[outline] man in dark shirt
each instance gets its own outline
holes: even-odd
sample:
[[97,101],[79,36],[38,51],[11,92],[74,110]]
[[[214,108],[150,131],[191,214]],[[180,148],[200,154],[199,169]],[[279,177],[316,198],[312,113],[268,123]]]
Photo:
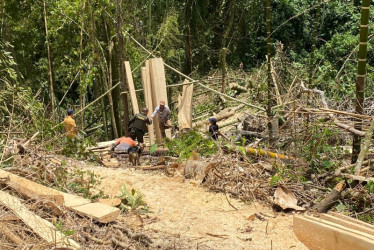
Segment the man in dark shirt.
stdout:
[[148,112],[148,108],[143,108],[142,113],[137,114],[132,117],[129,122],[130,134],[130,136],[134,141],[136,138],[139,143],[144,143],[144,141],[143,137],[147,130],[147,125],[151,125],[152,121],[147,117]]
[[219,131],[218,132],[219,128],[218,125],[215,123],[217,122],[216,118],[210,118],[209,120],[210,124],[209,129],[209,133],[211,134],[211,138],[214,140],[217,140],[218,139]]

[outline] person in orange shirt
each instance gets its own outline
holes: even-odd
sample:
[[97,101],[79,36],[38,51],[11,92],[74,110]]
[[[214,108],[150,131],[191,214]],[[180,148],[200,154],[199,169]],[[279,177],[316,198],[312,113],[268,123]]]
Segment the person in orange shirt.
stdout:
[[78,132],[76,124],[74,119],[73,118],[74,112],[72,109],[68,109],[67,111],[67,115],[65,119],[64,120],[65,134],[67,138],[72,139],[76,137]]
[[129,148],[138,146],[137,145],[137,144],[134,140],[129,137],[120,137],[115,143],[112,148],[112,151],[121,152],[125,152],[127,153]]

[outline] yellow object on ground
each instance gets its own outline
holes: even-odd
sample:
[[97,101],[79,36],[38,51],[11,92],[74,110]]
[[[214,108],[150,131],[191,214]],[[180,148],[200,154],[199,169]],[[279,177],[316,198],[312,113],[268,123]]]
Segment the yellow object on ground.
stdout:
[[287,155],[278,154],[273,152],[267,151],[260,149],[258,149],[247,147],[245,149],[247,153],[249,153],[253,155],[257,155],[266,156],[273,158],[280,159],[288,159],[293,160],[294,158],[295,157],[285,156]]
[[77,135],[77,130],[75,121],[71,116],[67,116],[64,120],[65,134],[68,138],[75,138]]

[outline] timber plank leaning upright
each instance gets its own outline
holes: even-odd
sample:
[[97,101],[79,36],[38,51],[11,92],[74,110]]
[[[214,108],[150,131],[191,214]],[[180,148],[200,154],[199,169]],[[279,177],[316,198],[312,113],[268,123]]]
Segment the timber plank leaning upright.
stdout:
[[[168,106],[168,102],[166,86],[166,82],[164,66],[162,58],[153,58],[149,60],[150,70],[150,75],[152,90],[152,97],[153,107],[155,108],[159,104],[160,100],[164,100],[166,105]],[[162,141],[162,138],[158,123],[158,117],[156,116],[154,120],[154,126],[156,134],[156,140],[159,145]],[[166,137],[171,138],[171,133],[170,129],[169,129],[165,131],[166,133]]]

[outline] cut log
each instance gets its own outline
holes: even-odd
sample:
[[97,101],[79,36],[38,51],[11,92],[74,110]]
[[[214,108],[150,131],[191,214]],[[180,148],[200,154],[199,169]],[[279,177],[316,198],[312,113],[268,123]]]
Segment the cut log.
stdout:
[[341,193],[344,188],[344,184],[343,182],[339,182],[334,188],[320,203],[316,205],[316,210],[321,213],[323,213],[329,210],[336,202],[340,197]]
[[137,169],[146,170],[154,170],[165,169],[168,167],[165,165],[158,165],[156,166],[138,166],[134,167]]
[[192,102],[193,88],[193,84],[192,84],[188,86],[183,86],[183,90],[181,95],[178,96],[178,126],[180,131],[193,129],[192,128]]
[[130,98],[134,114],[138,114],[139,112],[139,108],[136,95],[134,82],[133,79],[132,73],[129,61],[125,61],[125,69],[126,75]]
[[[147,59],[146,63],[146,67],[141,67],[141,72],[142,84],[144,92],[144,98],[146,107],[151,111],[152,113],[154,109],[152,99],[152,91],[150,79],[149,62]],[[149,138],[149,144],[152,145],[154,144],[155,140],[154,127],[153,122],[151,125],[147,125]]]
[[[166,82],[164,64],[162,58],[153,58],[149,60],[150,70],[150,75],[152,90],[152,98],[153,106],[154,108],[158,106],[160,101],[164,99],[166,105],[168,106],[168,99],[166,87]],[[154,120],[154,125],[156,133],[156,139],[158,144],[162,144],[162,140],[161,133],[159,127],[158,117],[156,116]],[[167,138],[171,138],[171,133],[170,129],[165,130]]]
[[91,203],[91,201],[83,198],[79,196],[60,192],[64,196],[65,200],[65,206],[71,210],[83,216],[85,216],[102,223],[107,223],[113,221],[121,214],[119,209],[99,202]]
[[236,83],[230,83],[229,85],[230,89],[235,90],[239,92],[247,92],[247,88],[240,85]]
[[188,179],[195,179],[199,181],[200,183],[203,182],[203,181],[210,171],[212,169],[215,167],[215,163],[199,161],[197,160],[189,160],[184,168],[183,175]]
[[368,223],[364,223],[364,225],[363,225],[359,223],[361,221],[353,219],[347,216],[342,215],[342,217],[339,217],[333,215],[337,213],[330,213],[326,214],[320,214],[320,218],[340,225],[351,229],[360,231],[371,235],[374,236],[374,227]]
[[[216,120],[218,121],[229,118],[230,117],[236,114],[238,110],[239,110],[245,106],[245,105],[242,104],[234,108],[229,111],[223,112],[222,113],[215,116]],[[208,119],[204,120],[197,122],[193,124],[193,127],[199,127],[204,125],[208,125],[209,123]]]
[[67,237],[56,229],[53,224],[33,213],[24,206],[19,199],[3,191],[0,191],[0,203],[2,204],[10,210],[15,214],[28,226],[38,235],[44,240],[52,244],[59,246],[70,246],[76,249],[80,248],[79,244],[72,240],[67,238]]
[[366,234],[356,230],[348,229],[344,228],[344,227],[334,223],[329,223],[324,221],[320,219],[309,216],[300,216],[296,215],[293,219],[293,226],[294,232],[298,239],[306,246],[310,249],[330,249],[349,250],[353,249],[358,250],[363,250],[374,249],[374,241],[371,235]]
[[110,140],[112,141],[99,142],[99,144],[98,142],[96,146],[88,148],[87,150],[94,150],[98,149],[109,148],[114,144],[115,144],[116,140]]
[[95,203],[91,203],[84,205],[73,207],[69,209],[71,209],[75,212],[84,216],[85,216],[102,223],[108,223],[113,221],[119,216],[121,211],[117,208],[98,202]]
[[25,178],[21,177],[0,169],[0,178],[5,180],[5,184],[19,193],[24,196],[31,199],[47,201],[51,201],[60,206],[64,205],[64,199],[62,195],[57,191],[53,189],[46,187],[42,185],[29,180]]

